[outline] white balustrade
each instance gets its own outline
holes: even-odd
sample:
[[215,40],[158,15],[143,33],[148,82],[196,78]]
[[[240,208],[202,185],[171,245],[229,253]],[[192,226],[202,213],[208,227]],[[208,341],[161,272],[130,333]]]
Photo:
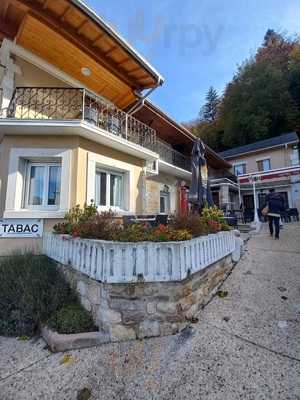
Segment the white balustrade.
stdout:
[[96,280],[109,283],[127,283],[141,281],[147,282],[164,281],[177,281],[185,279],[189,275],[201,270],[233,252],[236,245],[236,239],[233,232],[218,232],[220,233],[199,237],[188,241],[174,242],[141,242],[137,243],[127,242],[120,242],[75,238],[67,235],[59,235],[45,232],[43,240],[43,250],[44,254],[62,264],[68,265]]

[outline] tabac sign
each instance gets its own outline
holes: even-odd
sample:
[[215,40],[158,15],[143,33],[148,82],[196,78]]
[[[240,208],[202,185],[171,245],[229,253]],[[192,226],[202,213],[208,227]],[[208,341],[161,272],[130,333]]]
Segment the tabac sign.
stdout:
[[37,238],[42,237],[43,231],[43,221],[40,219],[17,219],[9,218],[7,219],[0,219],[0,238],[25,238],[23,237]]

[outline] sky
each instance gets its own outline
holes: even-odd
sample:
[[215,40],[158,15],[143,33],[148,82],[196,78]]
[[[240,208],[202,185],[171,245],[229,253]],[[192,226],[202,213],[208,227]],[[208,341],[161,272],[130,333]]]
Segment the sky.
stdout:
[[208,88],[212,86],[221,94],[241,63],[246,59],[254,55],[257,48],[262,42],[265,33],[269,28],[282,31],[288,34],[300,34],[300,0],[154,0],[112,0],[108,1],[86,0],[87,4],[105,19],[109,23],[142,55],[156,68],[165,79],[163,86],[156,89],[151,96],[151,100],[178,122],[187,122],[197,118],[201,106],[203,105]]

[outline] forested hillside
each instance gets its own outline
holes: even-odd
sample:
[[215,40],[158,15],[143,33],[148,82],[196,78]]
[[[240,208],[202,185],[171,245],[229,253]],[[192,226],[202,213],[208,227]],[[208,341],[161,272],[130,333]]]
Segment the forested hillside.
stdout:
[[285,132],[292,131],[300,132],[300,38],[292,39],[272,30],[268,30],[261,47],[257,51],[254,57],[244,62],[238,69],[231,82],[227,84],[223,95],[221,97],[212,87],[208,90],[205,103],[201,109],[198,118],[193,122],[188,124],[193,133],[202,138],[209,146],[218,151],[275,136]]

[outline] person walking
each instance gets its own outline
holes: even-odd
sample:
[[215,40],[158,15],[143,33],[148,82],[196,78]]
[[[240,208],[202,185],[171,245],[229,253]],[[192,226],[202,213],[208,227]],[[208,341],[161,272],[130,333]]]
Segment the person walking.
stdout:
[[268,213],[267,213],[269,225],[270,235],[273,236],[274,230],[274,226],[275,228],[275,239],[279,239],[280,225],[280,220],[281,212],[284,211],[284,202],[282,196],[278,193],[276,193],[274,189],[270,189],[268,194],[266,198],[266,205],[268,208]]

